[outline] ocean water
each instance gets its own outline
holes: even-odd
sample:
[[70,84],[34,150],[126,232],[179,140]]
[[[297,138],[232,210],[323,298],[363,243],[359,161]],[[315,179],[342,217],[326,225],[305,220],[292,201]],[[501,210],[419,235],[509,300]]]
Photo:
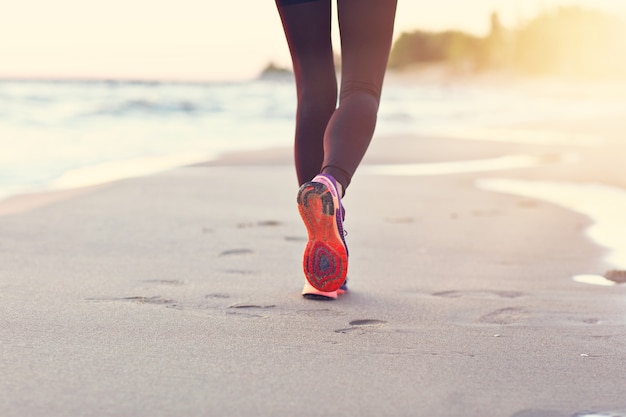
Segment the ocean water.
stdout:
[[[143,175],[178,166],[213,159],[226,152],[292,145],[295,108],[295,90],[292,79],[255,80],[226,83],[179,83],[100,81],[0,81],[0,199],[16,194],[87,185],[132,176]],[[590,100],[588,94],[561,88],[550,94],[530,93],[523,88],[490,87],[467,84],[426,84],[390,78],[385,85],[376,135],[400,134],[433,135],[471,139],[544,143],[594,142],[595,138],[555,131],[525,130],[511,126],[544,121],[563,121],[622,111],[622,104],[609,89]]]

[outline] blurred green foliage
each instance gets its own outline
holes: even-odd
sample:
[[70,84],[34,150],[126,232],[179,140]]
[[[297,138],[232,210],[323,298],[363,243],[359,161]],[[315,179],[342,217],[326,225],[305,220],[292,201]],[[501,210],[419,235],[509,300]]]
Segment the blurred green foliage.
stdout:
[[534,75],[559,75],[609,77],[626,77],[626,26],[623,21],[609,14],[575,7],[562,7],[543,13],[514,29],[507,29],[502,26],[497,14],[492,14],[489,34],[484,37],[478,37],[459,31],[432,32],[418,31],[401,34],[393,46],[389,62],[390,69],[401,69],[428,64],[445,64],[452,68],[475,72],[498,70],[507,70]]

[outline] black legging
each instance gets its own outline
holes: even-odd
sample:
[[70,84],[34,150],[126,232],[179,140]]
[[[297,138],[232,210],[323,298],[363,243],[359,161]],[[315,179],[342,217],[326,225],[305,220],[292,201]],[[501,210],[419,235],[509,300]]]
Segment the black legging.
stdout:
[[384,75],[391,45],[397,0],[336,0],[341,39],[342,67],[340,99],[337,108],[337,85],[331,41],[331,0],[276,0],[292,58],[297,90],[298,103],[296,117],[295,148],[295,164],[299,183],[303,184],[321,172],[332,175],[346,190],[373,137]]

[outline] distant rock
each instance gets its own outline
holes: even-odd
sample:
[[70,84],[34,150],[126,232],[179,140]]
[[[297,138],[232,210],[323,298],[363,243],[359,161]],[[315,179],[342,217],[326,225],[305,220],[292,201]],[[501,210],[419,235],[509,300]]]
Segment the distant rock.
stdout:
[[263,70],[260,74],[258,78],[262,80],[281,80],[292,79],[293,75],[292,71],[286,68],[280,67],[271,61]]

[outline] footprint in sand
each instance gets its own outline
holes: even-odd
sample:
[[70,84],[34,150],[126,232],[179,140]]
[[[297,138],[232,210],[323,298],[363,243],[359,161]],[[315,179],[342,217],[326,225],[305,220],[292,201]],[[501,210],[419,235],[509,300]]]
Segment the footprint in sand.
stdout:
[[208,294],[203,298],[208,299],[226,299],[230,298],[230,295],[223,293],[210,293],[212,294]]
[[228,274],[241,275],[252,275],[259,272],[251,270],[249,270],[231,269],[224,270],[224,272]]
[[488,324],[509,325],[517,323],[526,319],[530,315],[529,311],[523,308],[515,307],[508,308],[504,308],[496,310],[483,316],[478,319],[479,322]]
[[275,305],[265,305],[245,304],[234,304],[227,307],[230,309],[267,309],[274,308],[277,306]]
[[149,280],[142,280],[141,282],[153,284],[163,285],[178,286],[183,285],[186,283],[182,280],[168,280],[153,279]]
[[87,301],[98,302],[127,302],[139,304],[144,304],[163,305],[174,308],[179,306],[175,300],[164,298],[160,296],[154,296],[150,297],[142,296],[132,296],[128,297],[123,297],[101,298],[88,298]]
[[352,326],[366,326],[371,325],[386,324],[387,322],[382,320],[372,319],[360,319],[356,320],[353,320],[348,323]]
[[276,305],[267,305],[245,304],[235,304],[228,306],[228,310],[226,313],[230,315],[235,316],[249,318],[264,318],[268,316],[261,314],[261,312],[266,310],[271,309],[276,307]]
[[297,310],[297,314],[310,317],[324,317],[343,316],[347,313],[335,310],[327,309],[312,309],[310,310]]
[[363,334],[368,327],[372,327],[380,325],[387,324],[387,322],[383,320],[373,319],[359,319],[355,320],[349,321],[349,325],[353,327],[335,330],[335,333],[339,333],[346,334],[355,331],[359,331],[360,334]]
[[432,293],[433,296],[447,298],[460,298],[464,297],[479,298],[518,298],[526,295],[522,292],[516,291],[492,291],[488,290],[484,291],[464,291],[450,290],[448,291],[443,291]]
[[219,254],[219,256],[225,256],[244,255],[253,254],[254,252],[253,250],[245,248],[240,248],[238,249],[232,249],[224,251]]
[[245,223],[239,223],[236,228],[242,228],[263,227],[275,227],[280,226],[283,224],[281,222],[274,220],[268,220],[264,221],[259,221],[255,223],[251,222]]

